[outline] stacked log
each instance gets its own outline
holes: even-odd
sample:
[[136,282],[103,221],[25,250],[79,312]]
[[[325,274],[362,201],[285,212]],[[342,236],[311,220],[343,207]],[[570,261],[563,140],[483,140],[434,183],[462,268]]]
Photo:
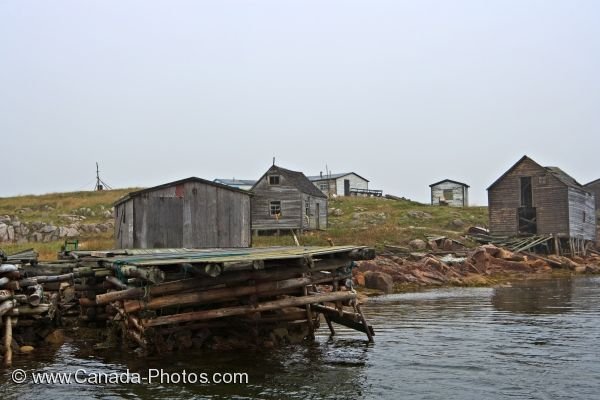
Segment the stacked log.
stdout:
[[[25,266],[21,264],[7,262],[0,265],[0,323],[3,336],[2,346],[3,363],[5,367],[12,364],[13,354],[21,349],[28,349],[38,345],[53,331],[58,299],[58,293],[48,290],[44,286],[45,279],[35,277],[29,278],[25,272],[26,268],[36,268],[32,266]],[[50,277],[49,282],[53,281],[54,277]]]
[[[360,330],[372,340],[372,328],[368,326],[356,302],[356,294],[352,287],[352,269],[355,260],[374,258],[372,249],[357,247],[329,247],[325,248],[290,248],[229,250],[219,249],[193,251],[182,249],[162,253],[158,250],[149,254],[118,255],[101,257],[85,256],[80,261],[98,265],[110,273],[104,276],[104,287],[109,288],[105,293],[97,293],[94,300],[86,296],[83,302],[88,310],[109,307],[114,313],[107,313],[107,317],[120,331],[125,343],[149,353],[185,349],[195,346],[215,349],[274,345],[288,342],[292,343],[313,337],[322,313],[330,326],[332,321]],[[97,284],[100,276],[97,269],[94,276]]]

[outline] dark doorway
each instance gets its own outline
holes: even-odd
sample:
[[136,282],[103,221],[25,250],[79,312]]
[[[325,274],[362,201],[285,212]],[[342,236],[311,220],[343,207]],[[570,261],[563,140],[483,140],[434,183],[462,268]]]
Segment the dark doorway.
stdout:
[[350,194],[350,180],[346,179],[344,181],[344,196],[349,196]]
[[533,207],[532,187],[531,182],[531,177],[521,177],[520,180],[521,205],[521,207]]
[[520,234],[537,234],[537,223],[536,208],[532,207],[520,207],[518,210],[518,230]]

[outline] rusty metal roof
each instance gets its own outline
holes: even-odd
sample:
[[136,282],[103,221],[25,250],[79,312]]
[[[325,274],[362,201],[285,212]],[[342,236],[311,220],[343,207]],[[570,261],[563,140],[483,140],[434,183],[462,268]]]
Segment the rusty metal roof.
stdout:
[[142,189],[137,191],[131,192],[117,200],[113,205],[116,206],[130,199],[138,196],[142,194],[172,186],[176,186],[182,184],[190,182],[196,182],[205,184],[228,190],[245,194],[246,195],[251,195],[250,192],[230,186],[196,177],[187,178],[171,182],[148,188]]

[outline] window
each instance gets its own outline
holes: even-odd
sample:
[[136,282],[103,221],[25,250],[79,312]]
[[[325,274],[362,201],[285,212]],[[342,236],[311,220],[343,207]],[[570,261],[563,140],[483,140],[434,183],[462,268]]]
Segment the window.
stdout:
[[307,198],[305,201],[305,215],[310,216],[310,198]]
[[322,191],[326,191],[328,190],[328,186],[330,186],[326,183],[319,183],[319,189]]
[[278,216],[281,215],[281,202],[279,201],[271,201],[270,204],[270,215],[274,216]]
[[544,185],[548,183],[547,182],[546,176],[539,176],[538,181],[538,182],[540,185]]
[[268,177],[268,181],[270,185],[279,185],[280,183],[280,176],[276,175],[271,175]]
[[451,200],[455,199],[454,198],[453,193],[454,195],[453,189],[444,189],[443,192],[443,196],[446,201]]

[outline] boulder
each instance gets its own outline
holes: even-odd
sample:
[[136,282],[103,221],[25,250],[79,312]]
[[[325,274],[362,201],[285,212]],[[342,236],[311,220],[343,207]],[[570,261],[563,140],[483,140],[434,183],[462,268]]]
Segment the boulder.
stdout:
[[80,235],[79,231],[74,227],[67,227],[66,230],[66,237],[76,237]]
[[44,340],[47,343],[55,345],[62,345],[64,342],[64,332],[60,329],[56,329],[46,336]]
[[375,289],[383,291],[385,293],[391,293],[393,290],[393,281],[391,276],[383,272],[371,271],[364,272],[365,286],[370,289]]
[[19,350],[20,350],[20,352],[25,354],[30,353],[35,350],[33,346],[23,345],[25,346],[21,346]]
[[409,217],[420,219],[428,219],[432,218],[432,215],[426,212],[421,211],[417,210],[413,210],[413,211],[406,212]]
[[459,219],[455,219],[449,224],[451,228],[455,228],[457,229],[462,228],[466,225],[465,224],[462,220]]
[[363,273],[359,272],[354,276],[354,283],[358,286],[365,286],[365,277]]
[[39,231],[40,233],[47,234],[52,233],[58,229],[56,226],[52,225],[44,225]]
[[4,223],[0,223],[0,242],[5,242],[9,240],[8,237],[8,225]]
[[415,239],[411,241],[410,240],[409,245],[410,247],[415,250],[423,250],[427,248],[427,246],[426,242],[420,239]]

